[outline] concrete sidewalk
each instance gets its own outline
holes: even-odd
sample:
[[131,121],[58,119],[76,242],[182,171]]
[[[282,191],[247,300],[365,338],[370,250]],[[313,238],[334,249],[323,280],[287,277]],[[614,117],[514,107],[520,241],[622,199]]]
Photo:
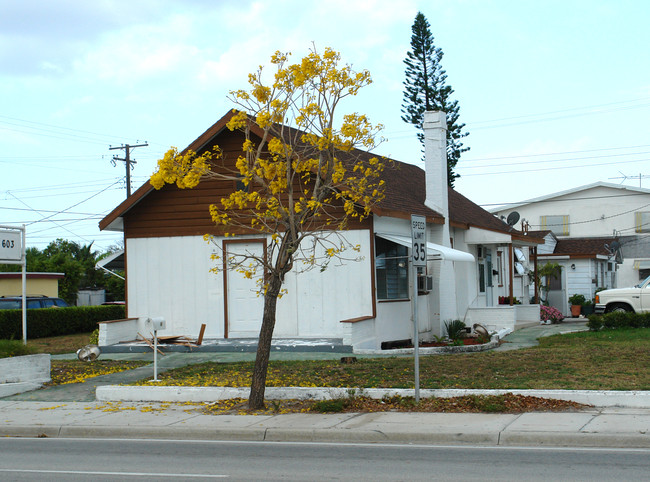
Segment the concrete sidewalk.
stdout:
[[650,448],[650,409],[613,409],[555,413],[494,414],[443,413],[404,413],[390,412],[376,413],[249,415],[209,415],[202,413],[200,404],[124,403],[71,403],[59,404],[43,402],[0,401],[0,436],[31,437],[163,438],[167,439],[334,442],[363,443],[476,444],[495,446],[556,446]]

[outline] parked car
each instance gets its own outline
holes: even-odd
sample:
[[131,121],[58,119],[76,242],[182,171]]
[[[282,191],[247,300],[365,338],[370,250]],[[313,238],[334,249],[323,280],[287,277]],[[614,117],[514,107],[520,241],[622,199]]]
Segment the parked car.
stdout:
[[[52,308],[63,307],[67,307],[70,305],[62,299],[44,296],[28,296],[26,299],[28,309]],[[22,309],[22,296],[2,296],[0,299],[0,309]]]
[[616,311],[639,312],[646,312],[650,311],[650,276],[641,283],[633,287],[604,290],[597,293],[595,297],[595,312],[599,314],[603,313]]

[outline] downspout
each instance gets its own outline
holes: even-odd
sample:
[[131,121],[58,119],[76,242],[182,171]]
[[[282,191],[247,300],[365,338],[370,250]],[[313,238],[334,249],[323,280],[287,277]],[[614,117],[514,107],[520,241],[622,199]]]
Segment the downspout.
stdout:
[[534,294],[535,304],[539,304],[539,288],[537,280],[538,280],[538,267],[537,250],[537,246],[535,246],[531,248],[533,250],[534,260]]
[[509,259],[509,306],[513,306],[514,302],[513,295],[513,288],[514,278],[513,271],[514,273],[513,252],[513,248],[512,243],[508,245]]

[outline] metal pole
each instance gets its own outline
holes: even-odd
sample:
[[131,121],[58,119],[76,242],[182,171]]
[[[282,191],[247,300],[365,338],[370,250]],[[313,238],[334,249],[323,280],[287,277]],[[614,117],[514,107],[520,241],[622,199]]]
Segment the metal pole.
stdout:
[[157,374],[157,354],[158,350],[157,341],[157,330],[154,330],[154,377],[153,381],[158,381]]
[[25,346],[27,343],[27,339],[26,298],[26,231],[26,227],[23,223],[21,232],[22,244],[21,250],[22,268],[22,321],[23,343]]
[[414,388],[415,402],[419,404],[420,398],[420,386],[419,363],[419,333],[418,312],[417,299],[418,295],[417,282],[417,267],[413,266],[412,255],[408,263],[412,272],[411,283],[412,287],[411,291],[412,295],[412,306],[413,314],[412,312],[414,334],[413,335],[414,357]]

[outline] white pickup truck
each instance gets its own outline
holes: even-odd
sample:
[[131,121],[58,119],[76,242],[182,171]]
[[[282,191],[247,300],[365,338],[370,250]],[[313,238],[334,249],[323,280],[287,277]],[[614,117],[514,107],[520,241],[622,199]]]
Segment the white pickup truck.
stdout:
[[650,276],[642,282],[634,287],[628,288],[611,289],[598,292],[595,298],[595,313],[603,313],[615,311],[642,312],[646,312],[650,311]]

